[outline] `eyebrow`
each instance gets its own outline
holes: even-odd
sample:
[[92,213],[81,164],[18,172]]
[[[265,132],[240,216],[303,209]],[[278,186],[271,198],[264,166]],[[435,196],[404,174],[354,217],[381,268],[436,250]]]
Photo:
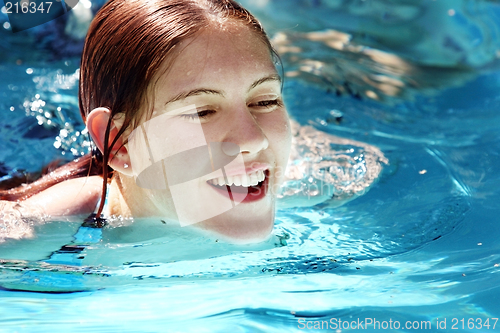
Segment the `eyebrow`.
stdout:
[[[216,90],[204,88],[198,88],[200,89],[195,89],[187,92],[183,92],[177,95],[165,103],[165,105],[181,100],[185,99],[192,96],[202,95],[203,94],[218,95],[224,97],[224,92]],[[268,82],[276,81],[281,83],[281,77],[277,74],[271,74],[271,75],[261,78],[256,81],[252,84],[248,90],[249,91],[262,84]]]
[[281,77],[277,74],[271,74],[271,75],[264,77],[256,81],[252,84],[248,90],[249,91],[250,91],[259,85],[268,82],[276,81],[280,83],[281,83]]
[[205,94],[209,94],[216,95],[224,96],[224,93],[220,91],[215,90],[211,89],[202,88],[198,89],[195,89],[188,92],[184,92],[177,95],[173,98],[166,102],[165,105],[181,100],[185,99],[189,97],[194,96]]

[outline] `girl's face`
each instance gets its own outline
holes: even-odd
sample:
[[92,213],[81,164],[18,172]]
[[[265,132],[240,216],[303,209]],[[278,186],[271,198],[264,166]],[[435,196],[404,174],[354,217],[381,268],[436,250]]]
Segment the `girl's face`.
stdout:
[[[152,118],[141,123],[130,137],[128,147],[132,160],[132,169],[141,171],[150,164],[155,163],[151,186],[145,186],[146,182],[136,178],[137,186],[151,188],[144,191],[159,215],[181,221],[181,225],[193,224],[236,242],[247,242],[264,240],[273,228],[276,195],[282,182],[290,151],[291,137],[288,116],[282,100],[281,83],[267,47],[257,36],[246,27],[234,24],[218,29],[207,29],[199,35],[179,45],[175,51],[173,61],[156,82],[153,96],[154,106]],[[139,129],[141,138],[149,139],[140,161],[134,155],[134,137]]]

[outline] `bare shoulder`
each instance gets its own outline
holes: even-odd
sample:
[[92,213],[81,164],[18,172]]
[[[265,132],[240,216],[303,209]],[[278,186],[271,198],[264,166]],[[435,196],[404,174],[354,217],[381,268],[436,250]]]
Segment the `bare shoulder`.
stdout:
[[94,209],[100,196],[102,188],[102,178],[98,176],[90,176],[92,177],[78,178],[65,181],[57,184],[23,201],[0,201],[0,244],[9,239],[14,239],[29,238],[34,236],[34,226],[44,224],[48,217],[69,216],[73,215],[90,214]]
[[102,191],[102,178],[98,176],[91,176],[67,180],[57,184],[21,202],[26,205],[40,208],[46,214],[52,216],[67,216],[85,214],[89,214],[93,212]]

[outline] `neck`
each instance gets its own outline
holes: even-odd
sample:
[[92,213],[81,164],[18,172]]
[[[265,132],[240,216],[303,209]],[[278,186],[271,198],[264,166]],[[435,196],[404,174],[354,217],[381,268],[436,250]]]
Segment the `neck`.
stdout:
[[169,203],[172,200],[163,200],[158,203],[154,201],[162,198],[162,194],[154,190],[150,190],[139,187],[135,182],[134,178],[116,172],[113,176],[110,186],[109,199],[109,209],[111,215],[127,217],[151,217],[172,218],[172,215]]

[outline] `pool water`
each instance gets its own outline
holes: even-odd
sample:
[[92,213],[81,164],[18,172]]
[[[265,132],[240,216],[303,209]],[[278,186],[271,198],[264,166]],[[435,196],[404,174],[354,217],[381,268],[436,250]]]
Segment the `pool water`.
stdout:
[[[306,195],[298,199],[299,205],[280,204],[272,237],[263,244],[233,245],[199,235],[188,228],[172,228],[156,220],[115,220],[113,226],[104,228],[98,242],[88,242],[83,250],[66,251],[63,245],[72,245],[82,220],[56,221],[35,227],[35,238],[6,241],[0,245],[0,332],[90,332],[214,332],[387,331],[404,332],[413,330],[487,332],[500,330],[500,241],[500,66],[500,4],[492,1],[326,1],[298,0],[282,1],[243,1],[266,25],[284,62],[286,103],[291,117],[303,126],[379,148],[388,164],[380,159],[381,173],[370,185],[339,205],[339,195],[312,206]],[[69,160],[88,151],[86,135],[78,114],[77,91],[80,40],[63,33],[68,17],[16,35],[0,27],[0,177],[6,179],[21,172],[35,172],[54,159]]]

